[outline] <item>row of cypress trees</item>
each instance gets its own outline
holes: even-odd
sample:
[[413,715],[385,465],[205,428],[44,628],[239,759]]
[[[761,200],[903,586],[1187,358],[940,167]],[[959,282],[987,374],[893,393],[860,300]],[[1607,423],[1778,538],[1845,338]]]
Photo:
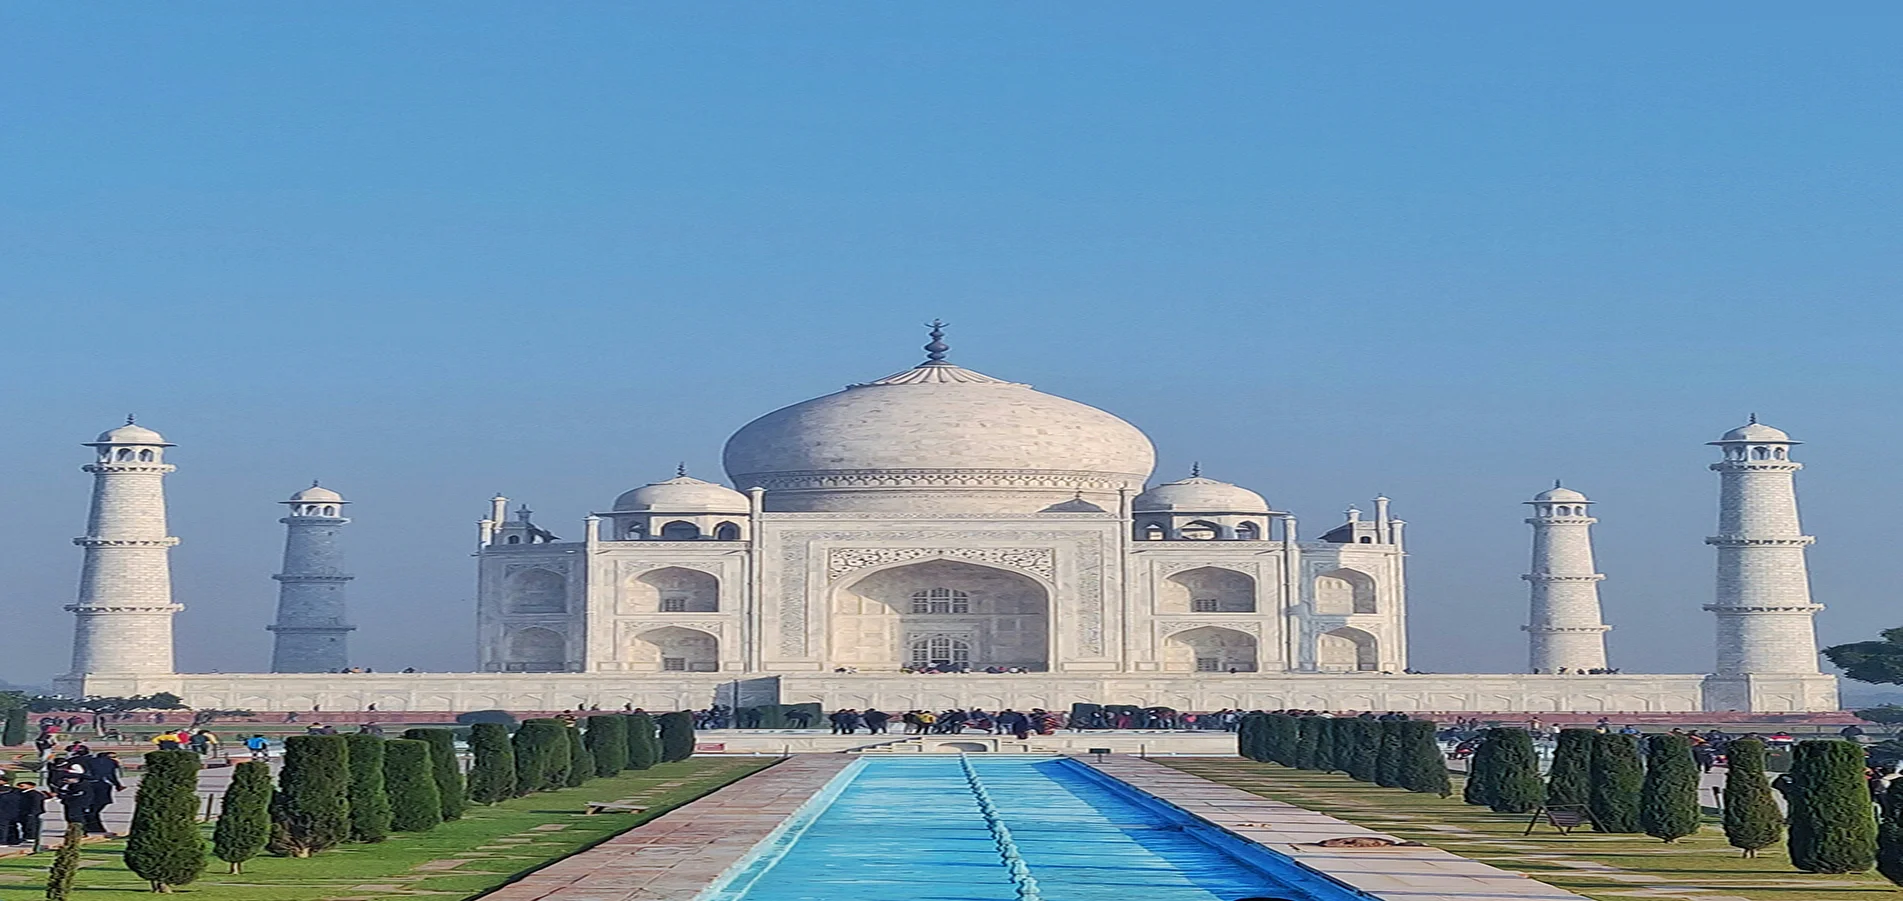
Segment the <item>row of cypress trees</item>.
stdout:
[[487,804],[535,792],[578,786],[590,779],[691,757],[695,738],[690,714],[672,713],[656,718],[639,713],[589,716],[585,731],[552,719],[526,720],[512,738],[501,724],[481,723],[472,726],[474,765],[466,782],[448,729],[410,729],[398,740],[366,734],[296,736],[286,740],[283,767],[274,790],[268,764],[258,761],[237,764],[208,850],[196,820],[199,755],[184,750],[159,750],[146,754],[124,861],[158,893],[195,881],[205,868],[207,850],[239,874],[245,862],[266,851],[282,856],[307,857],[344,842],[381,843],[393,832],[422,832],[461,817],[468,802]]
[[1427,721],[1390,721],[1270,713],[1247,715],[1238,726],[1238,752],[1246,758],[1302,769],[1346,773],[1353,778],[1378,785],[1446,796],[1452,791],[1445,765],[1436,741],[1434,723]]

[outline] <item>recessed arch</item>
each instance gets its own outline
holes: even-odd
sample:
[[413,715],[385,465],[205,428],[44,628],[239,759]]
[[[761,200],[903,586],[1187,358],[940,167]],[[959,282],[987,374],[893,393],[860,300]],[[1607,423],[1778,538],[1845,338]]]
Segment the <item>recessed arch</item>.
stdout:
[[505,670],[521,672],[558,672],[566,669],[567,657],[566,640],[562,634],[550,629],[533,627],[518,630],[510,635],[506,644]]
[[[504,612],[514,614],[559,613],[567,612],[567,579],[561,574],[543,568],[531,568],[518,571],[505,580]],[[516,536],[511,536],[512,544]]]
[[1177,532],[1182,540],[1214,540],[1220,537],[1221,529],[1217,524],[1203,520],[1193,520],[1182,525]]
[[1203,566],[1171,574],[1163,580],[1159,600],[1159,613],[1254,613],[1257,608],[1255,579],[1243,572],[1216,566]]
[[1376,582],[1370,574],[1352,568],[1342,567],[1322,573],[1316,577],[1314,585],[1314,609],[1319,614],[1333,615],[1370,614],[1378,612]]
[[1378,640],[1372,634],[1360,629],[1344,626],[1325,632],[1317,638],[1316,655],[1317,669],[1326,672],[1363,672],[1379,670]]
[[666,567],[638,573],[624,586],[634,610],[645,612],[679,613],[710,613],[719,611],[720,582],[716,576],[702,571],[680,567]]
[[996,667],[1048,670],[1051,638],[1049,588],[1036,577],[1005,568],[947,559],[903,562],[862,573],[833,589],[828,636],[828,668],[851,667],[867,671],[892,671],[911,664],[914,642],[933,637],[965,642],[967,662],[974,670]]
[[728,541],[734,541],[741,539],[741,531],[739,526],[732,522],[721,522],[715,527],[713,536],[715,540]]
[[1205,626],[1172,633],[1165,638],[1164,665],[1165,672],[1220,674],[1235,672],[1254,672],[1257,668],[1257,641],[1255,637],[1240,630],[1211,626]]
[[672,521],[663,525],[658,536],[663,540],[698,540],[703,536],[700,527],[692,522],[684,521]]
[[636,636],[628,655],[628,662],[637,669],[658,672],[717,672],[719,668],[719,642],[717,637],[706,631],[676,626],[670,626],[642,632]]

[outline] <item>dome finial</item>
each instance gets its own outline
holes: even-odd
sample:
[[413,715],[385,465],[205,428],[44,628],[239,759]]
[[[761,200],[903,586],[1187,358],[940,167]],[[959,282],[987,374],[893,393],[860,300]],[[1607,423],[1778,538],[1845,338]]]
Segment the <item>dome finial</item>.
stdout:
[[314,488],[320,487],[320,480],[314,478],[311,483],[311,487]]
[[923,347],[927,352],[927,364],[936,364],[944,362],[949,346],[942,341],[944,334],[943,330],[948,324],[939,319],[935,318],[932,322],[927,324],[930,329],[929,334],[932,341]]
[[681,461],[677,466],[677,477],[686,477],[688,473],[684,461]]
[[1757,414],[1754,412],[1749,415],[1748,420],[1749,424],[1758,424],[1758,419]]
[[1195,461],[1192,463],[1191,476],[1193,478],[1200,478],[1201,474],[1200,461]]
[[1556,489],[1563,487],[1561,479],[1555,478],[1553,486]]
[[125,425],[132,425],[136,424],[136,415],[128,412]]

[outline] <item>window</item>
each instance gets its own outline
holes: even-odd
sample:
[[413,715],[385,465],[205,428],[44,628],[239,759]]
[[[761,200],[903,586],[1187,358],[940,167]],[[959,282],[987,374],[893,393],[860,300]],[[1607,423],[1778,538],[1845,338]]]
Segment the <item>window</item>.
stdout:
[[512,545],[519,544],[521,540],[519,536],[512,536],[514,535],[508,537],[506,543]]
[[1182,526],[1180,530],[1180,537],[1185,540],[1214,540],[1219,536],[1219,530],[1215,524],[1204,521],[1193,521]]
[[154,452],[150,450],[142,450],[139,454],[139,460],[142,462],[153,462],[155,458]]
[[660,612],[688,612],[689,598],[685,596],[663,596],[660,601]]
[[1221,658],[1213,657],[1202,657],[1198,656],[1195,661],[1195,672],[1222,672]]
[[945,636],[936,636],[912,641],[910,648],[910,664],[915,667],[941,667],[966,665],[970,663],[970,644],[966,641]]
[[1144,540],[1153,541],[1157,541],[1164,540],[1166,536],[1165,530],[1159,525],[1153,523],[1146,526],[1144,530]]
[[1236,535],[1238,540],[1247,540],[1252,541],[1261,539],[1261,531],[1255,523],[1246,522],[1239,525],[1236,530]]
[[692,523],[683,521],[676,521],[665,524],[662,528],[660,536],[663,540],[696,540],[701,538],[701,532],[698,526]]
[[683,672],[688,671],[688,663],[686,658],[680,657],[662,657],[662,670],[670,672]]
[[963,591],[945,588],[934,588],[913,593],[911,597],[913,613],[931,614],[962,614],[970,612],[969,595]]
[[1363,536],[1358,539],[1358,543],[1373,543],[1373,538],[1370,536]]
[[727,541],[740,540],[740,530],[738,525],[728,522],[723,522],[716,527],[714,535],[716,540]]
[[1220,609],[1220,603],[1218,598],[1194,598],[1192,601],[1192,612],[1218,612]]

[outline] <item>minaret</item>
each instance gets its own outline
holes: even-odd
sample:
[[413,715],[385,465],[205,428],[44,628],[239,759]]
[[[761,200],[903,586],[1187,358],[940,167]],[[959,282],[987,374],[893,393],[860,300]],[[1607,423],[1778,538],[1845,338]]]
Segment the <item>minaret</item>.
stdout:
[[1529,503],[1534,515],[1524,521],[1533,527],[1533,545],[1530,572],[1521,577],[1530,583],[1530,612],[1527,626],[1531,672],[1540,674],[1577,673],[1607,668],[1604,635],[1610,628],[1602,623],[1597,583],[1605,577],[1595,571],[1590,528],[1596,521],[1588,512],[1591,502],[1583,493],[1562,487],[1556,482],[1553,488],[1537,494]]
[[162,460],[169,445],[159,433],[136,425],[129,416],[125,425],[104,433],[86,445],[97,450],[96,461],[82,469],[95,477],[86,537],[73,539],[84,551],[77,601],[66,609],[76,614],[72,671],[61,679],[61,691],[84,692],[87,676],[138,676],[168,674],[174,671],[172,620],[182,606],[172,603],[168,552],[179,540],[168,536],[162,477],[176,469]]
[[1722,448],[1723,460],[1708,467],[1721,475],[1718,533],[1706,541],[1718,550],[1715,602],[1705,607],[1717,617],[1717,666],[1707,704],[1708,708],[1754,710],[1813,709],[1820,699],[1800,697],[1803,683],[1830,679],[1831,701],[1835,701],[1834,680],[1819,674],[1813,617],[1823,607],[1811,602],[1804,549],[1815,540],[1801,533],[1793,476],[1802,466],[1789,458],[1795,442],[1785,432],[1757,422],[1754,414],[1748,424],[1729,431],[1711,445]]
[[280,583],[276,622],[266,628],[275,634],[272,673],[316,673],[341,671],[348,666],[347,636],[355,627],[345,622],[345,587],[354,577],[342,572],[342,554],[337,542],[339,530],[350,521],[340,514],[346,502],[342,496],[313,482],[312,486],[296,493],[283,503],[290,508],[289,515],[278,521],[288,526],[282,572],[272,577]]

